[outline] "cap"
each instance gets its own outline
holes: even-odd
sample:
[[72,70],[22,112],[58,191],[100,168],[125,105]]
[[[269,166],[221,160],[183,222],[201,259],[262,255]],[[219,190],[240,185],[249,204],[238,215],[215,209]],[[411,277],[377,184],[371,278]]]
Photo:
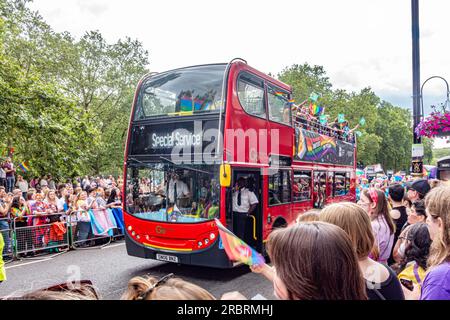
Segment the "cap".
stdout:
[[429,184],[427,180],[425,179],[420,179],[409,183],[408,182],[406,186],[408,190],[412,190],[416,191],[423,196],[425,196],[430,190],[431,189]]

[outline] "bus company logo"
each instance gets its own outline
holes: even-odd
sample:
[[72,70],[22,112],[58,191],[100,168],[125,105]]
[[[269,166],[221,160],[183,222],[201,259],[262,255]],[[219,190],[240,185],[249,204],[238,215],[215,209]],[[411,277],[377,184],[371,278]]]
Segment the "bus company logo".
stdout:
[[167,230],[161,226],[156,226],[155,231],[157,234],[166,234]]

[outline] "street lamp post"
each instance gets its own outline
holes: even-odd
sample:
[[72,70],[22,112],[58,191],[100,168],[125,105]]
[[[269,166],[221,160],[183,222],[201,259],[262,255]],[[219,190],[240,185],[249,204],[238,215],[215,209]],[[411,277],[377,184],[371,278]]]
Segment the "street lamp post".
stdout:
[[[421,118],[420,95],[420,49],[419,10],[419,0],[411,0],[412,26],[412,54],[413,88],[413,130],[414,144],[416,145],[421,144],[421,138],[415,131],[415,129],[419,123]],[[415,157],[413,153],[412,162],[412,174],[416,177],[421,177],[423,168],[423,155]]]
[[426,83],[430,80],[435,79],[440,79],[444,81],[446,85],[446,100],[443,106],[443,111],[445,112],[448,106],[449,108],[450,106],[450,88],[448,83],[446,79],[440,76],[433,76],[424,81],[424,82],[421,87],[420,91],[421,109],[422,116],[425,116],[424,110],[423,99],[423,88]]
[[[412,14],[412,54],[413,88],[413,117],[414,121],[413,130],[419,124],[421,115],[420,112],[420,41],[419,18],[419,0],[411,0]],[[417,144],[421,143],[421,137],[414,132],[414,143]]]

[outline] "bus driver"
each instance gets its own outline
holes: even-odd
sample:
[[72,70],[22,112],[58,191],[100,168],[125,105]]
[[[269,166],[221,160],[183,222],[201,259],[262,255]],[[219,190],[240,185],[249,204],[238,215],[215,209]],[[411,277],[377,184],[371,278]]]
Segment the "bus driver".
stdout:
[[[173,174],[169,183],[168,190],[168,195],[169,203],[172,204],[176,202],[174,201],[183,198],[189,198],[190,194],[188,186],[183,181],[179,179],[179,174],[175,172]],[[175,199],[174,195],[176,195],[176,199]]]

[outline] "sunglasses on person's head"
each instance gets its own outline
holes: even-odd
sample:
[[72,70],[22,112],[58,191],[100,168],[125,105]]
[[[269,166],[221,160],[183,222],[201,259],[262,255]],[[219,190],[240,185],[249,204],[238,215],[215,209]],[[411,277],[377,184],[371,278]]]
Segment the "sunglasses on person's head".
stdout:
[[154,289],[163,284],[168,280],[174,276],[173,272],[161,278],[151,287],[140,295],[138,296],[137,300],[145,300],[146,298]]

